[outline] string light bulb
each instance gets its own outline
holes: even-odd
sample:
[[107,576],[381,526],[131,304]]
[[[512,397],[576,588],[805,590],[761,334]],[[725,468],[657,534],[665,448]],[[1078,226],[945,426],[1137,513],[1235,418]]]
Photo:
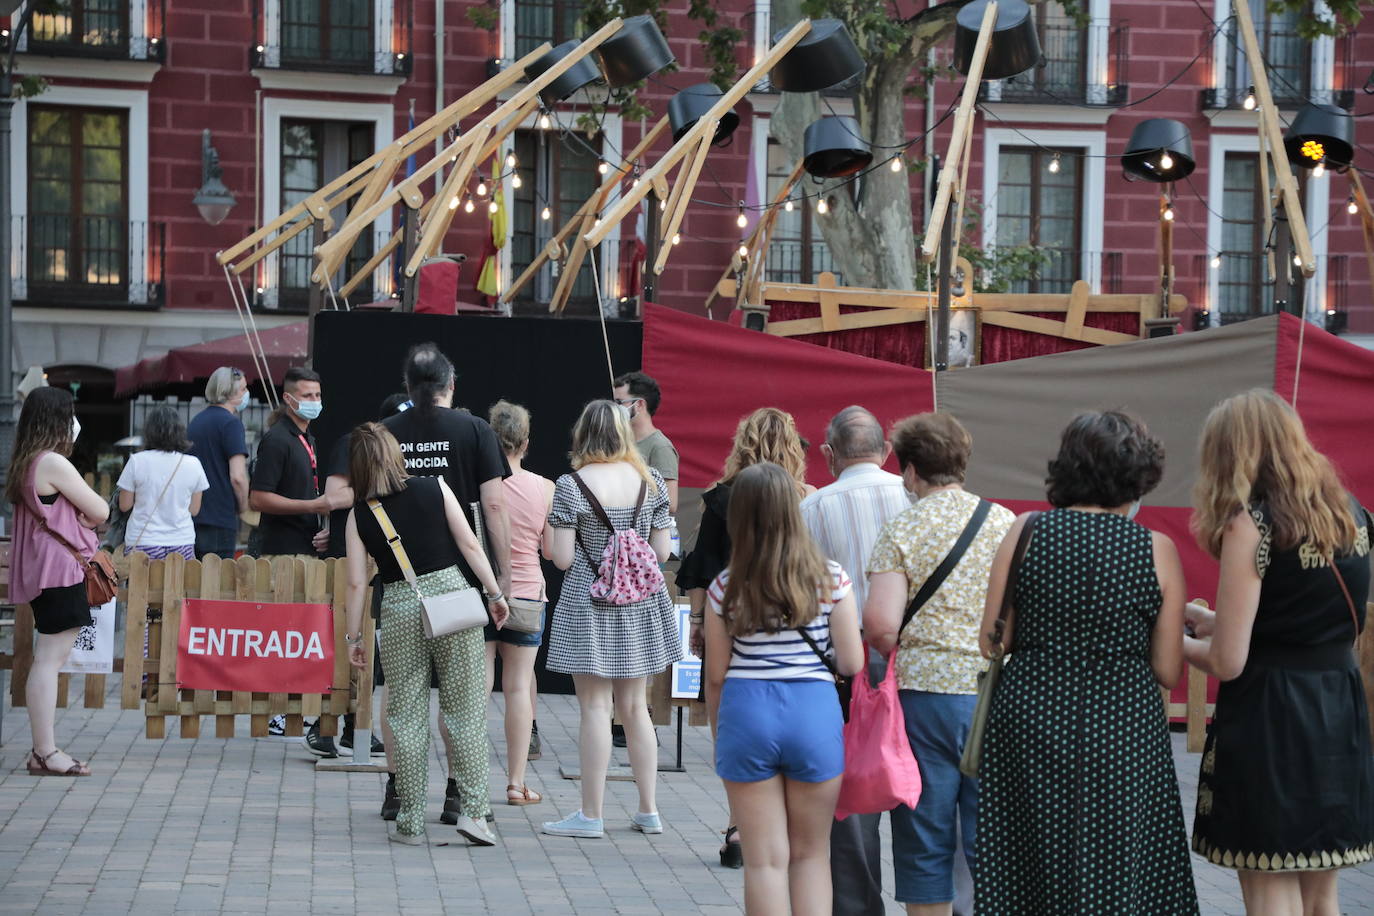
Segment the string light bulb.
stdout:
[[488,188],[484,180],[479,178],[479,181],[476,188],[476,194],[480,197],[485,197],[488,192]]
[[459,199],[456,195],[449,202],[448,207],[451,211],[457,208],[459,204]]
[[1250,86],[1247,90],[1247,93],[1243,101],[1242,106],[1246,111],[1251,111],[1255,110],[1257,103],[1254,86]]
[[638,177],[635,177],[632,181],[630,188],[632,190],[636,189],[640,181]]
[[513,189],[520,189],[524,183],[518,173],[512,175],[511,182]]
[[1220,254],[1215,254],[1210,261],[1210,265],[1213,270],[1219,269],[1222,263]]
[[829,207],[827,200],[823,197],[818,199],[816,208],[818,213],[822,215],[828,213]]
[[463,208],[465,212],[470,214],[474,212],[475,208],[474,201],[470,197],[466,199]]
[[598,159],[597,172],[601,175],[606,175],[609,170],[609,164],[603,159]]
[[794,208],[793,200],[789,197],[785,202],[783,207],[784,211],[788,212],[792,212]]
[[666,199],[659,199],[659,207],[660,211],[666,211]]
[[738,249],[738,253],[741,258],[748,258],[748,246],[744,244],[741,244]]
[[1175,218],[1175,213],[1171,202],[1166,201],[1165,209],[1162,214],[1162,218],[1166,221],[1173,221]]
[[748,223],[748,219],[745,210],[744,204],[742,202],[739,206],[736,222],[737,226],[742,229],[747,227]]
[[1294,266],[1298,267],[1302,267],[1302,261],[1300,255],[1295,254],[1293,258],[1293,262]]
[[900,154],[892,158],[889,168],[892,172],[897,173],[902,170],[903,164],[901,155]]
[[1059,173],[1061,166],[1061,158],[1060,154],[1056,152],[1048,165],[1047,169],[1051,174],[1055,174]]
[[541,130],[548,130],[551,126],[551,120],[547,112],[542,112],[538,121],[538,125]]
[[1314,178],[1321,178],[1325,176],[1326,172],[1325,160],[1319,160],[1312,170],[1311,176]]
[[1163,171],[1170,171],[1174,166],[1174,160],[1168,151],[1165,149],[1159,161],[1159,168]]
[[515,169],[518,164],[518,159],[512,149],[507,154],[505,160],[506,167],[509,169]]
[[1358,206],[1352,193],[1348,198],[1346,209],[1350,215],[1356,215],[1358,212]]
[[545,206],[541,212],[541,220],[546,221],[551,220],[551,211],[549,207]]
[[599,214],[594,218],[593,228],[597,228],[601,225],[602,221],[600,214]]
[[675,246],[680,245],[681,241],[681,237],[680,233],[675,233],[671,240],[671,244]]
[[490,214],[494,214],[498,212],[498,205],[494,199],[488,203],[488,211]]

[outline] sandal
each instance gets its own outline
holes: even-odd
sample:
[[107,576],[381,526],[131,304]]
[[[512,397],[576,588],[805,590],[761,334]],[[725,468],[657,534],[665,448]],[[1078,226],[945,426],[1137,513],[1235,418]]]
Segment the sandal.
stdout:
[[86,777],[91,775],[91,769],[83,762],[72,757],[72,766],[65,770],[59,770],[48,767],[47,761],[62,751],[56,749],[48,755],[40,756],[35,749],[31,749],[31,753],[27,763],[28,774],[36,776]]
[[538,793],[524,785],[508,784],[506,788],[507,794],[507,805],[524,806],[536,804],[542,801],[542,796]]
[[744,866],[741,843],[738,837],[738,826],[732,825],[724,831],[725,841],[719,853],[720,862],[723,867],[738,869]]

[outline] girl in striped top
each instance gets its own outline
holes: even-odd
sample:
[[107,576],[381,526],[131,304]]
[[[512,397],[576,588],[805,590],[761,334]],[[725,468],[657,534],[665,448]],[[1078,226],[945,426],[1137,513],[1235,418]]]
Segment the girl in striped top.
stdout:
[[748,467],[735,478],[729,507],[728,530],[732,546],[730,564],[708,588],[706,623],[707,706],[716,730],[716,769],[724,784],[743,839],[746,913],[804,911],[832,900],[828,840],[843,769],[842,717],[833,680],[817,653],[830,654],[841,674],[852,675],[862,668],[864,656],[850,580],[842,568],[822,556],[801,519],[793,479],[778,465],[766,462]]

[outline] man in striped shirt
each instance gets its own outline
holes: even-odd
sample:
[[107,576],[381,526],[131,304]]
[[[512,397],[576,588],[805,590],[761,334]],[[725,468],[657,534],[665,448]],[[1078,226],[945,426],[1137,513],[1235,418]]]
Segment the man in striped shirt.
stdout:
[[[855,599],[861,615],[868,586],[864,571],[878,535],[889,520],[912,505],[901,477],[883,470],[881,466],[892,453],[877,417],[861,406],[849,406],[831,418],[821,450],[836,481],[809,496],[800,504],[803,518],[825,557],[837,561],[852,580]],[[831,843],[834,916],[878,916],[885,911],[882,895],[879,829],[880,814],[854,815],[833,825]]]

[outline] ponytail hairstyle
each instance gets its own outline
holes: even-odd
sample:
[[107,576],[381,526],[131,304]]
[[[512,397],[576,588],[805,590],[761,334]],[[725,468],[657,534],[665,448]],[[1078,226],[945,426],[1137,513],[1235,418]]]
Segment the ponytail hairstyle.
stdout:
[[489,409],[489,422],[498,439],[504,452],[509,456],[515,456],[528,443],[530,435],[530,412],[522,406],[500,399]]
[[389,430],[378,422],[367,422],[355,428],[351,435],[349,450],[349,476],[356,500],[361,501],[388,496],[404,488],[405,482],[410,476],[406,470],[398,442]]
[[415,345],[407,355],[403,372],[405,386],[412,402],[412,408],[423,416],[435,410],[435,399],[454,386],[456,375],[453,364],[432,341]]
[[574,470],[579,470],[586,465],[596,463],[627,462],[648,483],[648,495],[656,495],[656,484],[636,445],[627,410],[613,401],[604,399],[588,402],[574,427],[570,461]]
[[1297,412],[1271,390],[1253,389],[1220,402],[1209,414],[1202,431],[1200,468],[1194,494],[1193,531],[1202,547],[1219,558],[1223,533],[1231,519],[1254,503],[1265,502],[1271,516],[1273,542],[1281,550],[1307,543],[1328,559],[1352,549],[1358,536],[1349,499],[1333,466],[1310,442]]
[[24,400],[17,424],[6,484],[6,497],[13,504],[23,504],[31,464],[44,452],[51,451],[68,458],[73,450],[72,425],[74,414],[74,398],[68,389],[56,387],[42,386],[32,391]]

